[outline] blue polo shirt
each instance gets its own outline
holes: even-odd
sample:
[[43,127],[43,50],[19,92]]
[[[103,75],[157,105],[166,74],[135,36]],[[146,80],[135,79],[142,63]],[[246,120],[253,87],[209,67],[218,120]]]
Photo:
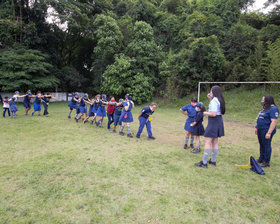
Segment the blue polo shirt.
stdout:
[[148,107],[144,107],[141,111],[142,115],[140,116],[143,117],[147,119],[148,117],[154,113],[154,110],[153,112],[149,106]]
[[41,98],[40,98],[37,96],[36,95],[34,102],[36,104],[40,104],[41,102]]
[[187,114],[189,118],[194,118],[196,116],[196,112],[195,107],[194,107],[190,104],[186,105],[180,109],[183,111],[187,111]]
[[[278,109],[275,105],[271,105],[271,106],[268,110],[264,111],[265,110],[260,111],[257,118],[257,123],[256,128],[259,129],[269,129],[271,123],[271,119],[278,119],[279,114],[279,110]],[[275,128],[276,130],[276,127]]]

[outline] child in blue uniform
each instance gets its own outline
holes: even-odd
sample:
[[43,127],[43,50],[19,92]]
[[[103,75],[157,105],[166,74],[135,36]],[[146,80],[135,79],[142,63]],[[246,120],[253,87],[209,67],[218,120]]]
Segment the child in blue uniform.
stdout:
[[34,98],[35,96],[36,95],[32,95],[31,90],[28,90],[26,93],[25,98],[24,96],[23,104],[25,108],[25,114],[23,115],[27,116],[28,114],[28,112],[31,108],[31,98]]
[[106,99],[106,95],[104,94],[102,94],[102,100],[99,100],[99,106],[97,111],[97,115],[95,116],[99,117],[97,119],[98,121],[96,122],[96,126],[102,128],[103,120],[105,116],[106,118],[106,108],[105,110],[107,100]]
[[190,147],[193,148],[194,148],[193,143],[194,139],[193,132],[194,128],[190,125],[194,122],[195,115],[196,117],[196,112],[195,107],[197,103],[197,98],[195,97],[193,97],[190,104],[186,105],[180,109],[181,113],[185,115],[187,118],[184,129],[185,129],[186,133],[185,140],[184,149],[187,149],[188,147],[188,143],[190,136],[191,138]]
[[31,115],[33,116],[35,113],[36,112],[38,112],[38,116],[40,116],[41,108],[41,98],[45,97],[43,96],[42,96],[40,91],[38,91],[35,97],[35,99],[33,103],[34,110]]
[[90,105],[88,112],[88,116],[85,118],[83,123],[85,123],[83,124],[87,123],[89,118],[91,117],[95,117],[94,109],[94,105],[95,99],[88,99],[90,100],[86,101],[85,102]]
[[10,119],[11,118],[10,109],[9,101],[9,97],[5,96],[4,100],[3,101],[3,118],[5,118],[5,115],[7,111]]
[[152,135],[151,126],[151,121],[149,120],[149,116],[152,115],[157,108],[157,104],[155,103],[151,103],[150,106],[146,107],[143,108],[138,116],[138,119],[140,124],[136,137],[139,139],[145,125],[147,130],[148,136],[149,139],[153,139],[154,141],[155,137]]
[[263,108],[264,109],[259,112],[257,119],[257,123],[255,131],[255,133],[258,137],[258,139],[260,146],[260,156],[258,160],[258,164],[259,162],[262,167],[270,167],[270,162],[272,150],[271,146],[271,142],[273,137],[276,132],[276,130],[277,120],[279,115],[279,111],[276,105],[275,105],[273,97],[271,95],[267,95],[262,98],[261,104]]
[[89,103],[88,98],[88,94],[84,94],[84,97],[81,98],[79,102],[79,110],[80,114],[76,117],[76,122],[78,122],[78,120],[82,118],[83,121],[84,119],[84,113],[86,118],[88,117],[87,110],[86,102],[87,103]]
[[17,105],[16,107],[16,102],[18,98],[21,98],[27,96],[25,95],[20,96],[19,94],[19,91],[16,91],[14,96],[10,99],[10,104],[11,114],[12,112],[11,117],[17,118],[16,117],[16,113],[18,110]]
[[127,133],[128,131],[127,137],[133,138],[131,137],[133,137],[130,130],[130,123],[133,122],[133,117],[131,111],[133,107],[134,109],[134,103],[130,94],[126,94],[125,97],[125,101],[122,103],[124,107],[123,111],[120,117],[119,122],[122,122],[122,126],[121,126],[119,134],[123,136],[124,136],[123,130],[125,125],[127,125]]
[[111,132],[116,133],[116,128],[118,124],[121,126],[122,124],[123,123],[119,122],[120,118],[120,117],[122,113],[123,108],[124,108],[122,104],[124,100],[123,99],[119,99],[119,101],[116,105],[113,117],[114,119],[114,124],[113,131]]
[[44,107],[44,116],[48,116],[49,112],[48,114],[48,106],[51,99],[55,99],[55,97],[54,97],[49,93],[47,93],[47,94],[43,96],[42,102]]
[[203,136],[205,131],[202,123],[203,121],[203,112],[207,111],[206,110],[203,104],[204,103],[199,102],[198,104],[197,102],[196,108],[195,108],[197,112],[195,117],[194,120],[194,121],[191,125],[193,128],[194,126],[193,135],[195,136],[196,148],[191,151],[193,153],[200,153],[201,149],[200,148],[200,136]]
[[[77,109],[78,105],[77,105],[79,100],[79,96],[78,92],[75,92],[73,96],[72,97],[72,98],[69,103],[68,106],[70,108],[68,116],[68,119],[71,119],[71,114],[73,110],[73,109]],[[75,118],[76,120],[76,115]]]

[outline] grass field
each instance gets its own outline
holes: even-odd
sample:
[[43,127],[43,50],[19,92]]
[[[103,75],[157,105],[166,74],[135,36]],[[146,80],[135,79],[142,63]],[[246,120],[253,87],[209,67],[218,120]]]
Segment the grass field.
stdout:
[[[145,129],[140,139],[131,139],[107,132],[106,128],[101,129],[88,124],[84,125],[67,119],[67,103],[54,103],[49,106],[50,117],[23,117],[23,105],[19,105],[18,119],[1,119],[0,154],[0,223],[272,223],[280,223],[280,133],[274,135],[271,167],[265,169],[266,175],[260,176],[249,170],[234,167],[234,164],[246,164],[251,153],[257,159],[259,154],[258,145],[253,126],[260,107],[261,91],[246,91],[234,90],[225,93],[227,112],[224,116],[226,135],[220,142],[220,150],[217,161],[217,166],[204,169],[194,167],[194,163],[201,160],[203,154],[195,155],[183,149],[185,117],[179,111],[180,107],[188,103],[189,99],[173,101],[174,102],[159,101],[160,106],[153,116],[152,126],[156,141],[148,140]],[[131,125],[134,137],[138,127],[136,119],[141,107],[137,106],[133,112],[135,122]],[[275,97],[279,106],[280,94],[274,92]],[[206,98],[201,99],[208,105]]]

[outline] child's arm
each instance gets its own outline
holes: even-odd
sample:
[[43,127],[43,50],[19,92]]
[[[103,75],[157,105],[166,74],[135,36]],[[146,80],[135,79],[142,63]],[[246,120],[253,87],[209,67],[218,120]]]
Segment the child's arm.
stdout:
[[131,102],[127,102],[127,105],[124,107],[126,112],[127,111],[128,111],[130,103]]
[[122,102],[118,103],[116,103],[116,106],[121,106],[122,104]]
[[193,122],[193,124],[192,122],[190,126],[192,127],[196,125],[197,123],[198,122]]
[[129,101],[132,103],[132,108],[134,109],[135,108],[134,103],[133,101]]
[[181,108],[180,111],[180,112],[186,116],[188,120],[188,117],[189,119],[187,112],[182,110]]
[[138,116],[138,120],[140,120],[141,115],[142,117],[142,112],[140,112],[140,114]]
[[78,99],[74,98],[73,97],[74,101],[79,102],[80,98]]
[[28,94],[24,95],[20,95],[16,97],[21,98],[22,98],[26,96]]

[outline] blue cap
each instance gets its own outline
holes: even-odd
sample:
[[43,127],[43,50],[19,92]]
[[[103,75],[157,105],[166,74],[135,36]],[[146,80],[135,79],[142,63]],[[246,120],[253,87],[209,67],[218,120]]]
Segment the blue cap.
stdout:
[[106,100],[106,94],[102,94],[102,99],[105,100]]
[[79,93],[77,92],[75,92],[74,95],[79,95]]
[[31,90],[27,90],[27,94],[29,92],[31,92]]
[[19,94],[19,91],[15,91],[15,94]]
[[205,105],[201,102],[198,102],[196,105],[197,107],[201,108]]
[[126,93],[125,98],[127,98],[131,95],[129,94],[127,94]]
[[88,94],[86,92],[84,95],[84,98],[88,98]]
[[119,99],[119,102],[123,102],[124,101],[121,97],[121,99]]

